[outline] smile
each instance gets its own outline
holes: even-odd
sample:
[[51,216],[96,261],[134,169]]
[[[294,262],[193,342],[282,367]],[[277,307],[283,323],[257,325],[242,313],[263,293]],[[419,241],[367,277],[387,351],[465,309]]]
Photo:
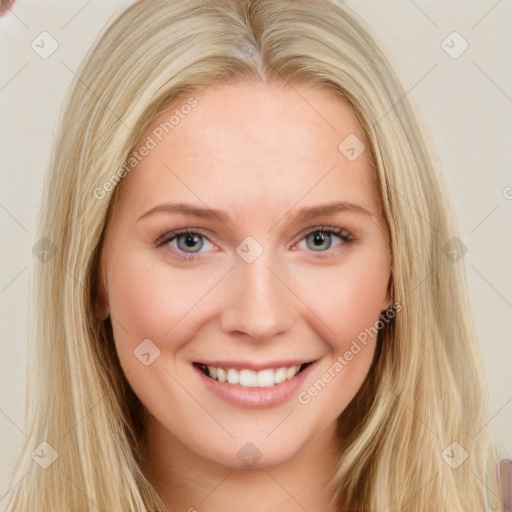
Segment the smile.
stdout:
[[262,387],[272,387],[292,379],[299,373],[312,363],[310,362],[302,364],[286,367],[272,368],[268,368],[257,371],[249,368],[239,369],[210,366],[202,363],[194,363],[206,376],[219,382],[233,385],[237,385],[248,388]]
[[320,360],[312,360],[303,363],[299,360],[277,361],[273,363],[267,363],[251,361],[211,361],[205,362],[193,362],[192,365],[199,380],[204,386],[206,390],[226,402],[237,407],[252,409],[268,409],[282,405],[293,398],[311,375]]

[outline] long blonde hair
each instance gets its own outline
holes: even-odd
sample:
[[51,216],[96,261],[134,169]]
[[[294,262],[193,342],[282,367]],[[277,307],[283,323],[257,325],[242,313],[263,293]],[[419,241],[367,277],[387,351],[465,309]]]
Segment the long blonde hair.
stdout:
[[[487,440],[488,410],[486,384],[468,304],[463,259],[454,215],[436,155],[404,82],[362,23],[346,8],[333,0],[139,0],[127,8],[101,35],[81,66],[67,101],[46,177],[38,227],[38,239],[45,257],[34,257],[31,280],[30,326],[26,419],[29,437],[7,488],[7,511],[162,511],[166,509],[143,472],[145,411],[126,380],[116,355],[110,321],[102,322],[94,312],[98,265],[106,221],[123,182],[121,172],[112,186],[112,178],[125,164],[137,141],[158,114],[216,80],[278,80],[292,84],[306,83],[328,88],[350,103],[367,135],[392,249],[392,293],[403,309],[380,334],[372,368],[360,391],[339,418],[340,458],[335,481],[340,511],[485,511],[497,508],[493,470],[497,459]],[[34,462],[33,450],[52,450],[58,457],[46,470]],[[455,456],[467,459],[457,467],[448,460]]]

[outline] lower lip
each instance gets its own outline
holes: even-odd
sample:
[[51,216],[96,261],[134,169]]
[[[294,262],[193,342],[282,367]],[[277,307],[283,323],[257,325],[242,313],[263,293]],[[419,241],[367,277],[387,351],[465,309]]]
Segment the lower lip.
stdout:
[[198,367],[194,367],[207,389],[225,401],[233,405],[250,409],[267,409],[278,406],[286,402],[294,395],[310,374],[316,362],[313,362],[301,372],[291,379],[275,385],[271,387],[246,387],[236,384],[222,383],[205,375]]

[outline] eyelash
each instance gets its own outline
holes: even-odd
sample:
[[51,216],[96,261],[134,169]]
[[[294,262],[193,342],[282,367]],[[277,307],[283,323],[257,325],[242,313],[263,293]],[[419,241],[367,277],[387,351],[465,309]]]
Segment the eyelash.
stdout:
[[[350,244],[355,242],[355,239],[347,229],[331,226],[318,226],[303,233],[297,243],[311,235],[318,232],[335,234],[341,239],[344,244]],[[179,236],[185,234],[189,234],[200,235],[208,240],[208,236],[199,228],[183,228],[181,229],[176,229],[161,236],[156,240],[155,245],[157,248],[165,245],[172,241]],[[199,257],[201,253],[192,254],[182,253],[176,253],[176,257],[186,261],[195,260]],[[332,249],[328,249],[325,251],[319,251],[315,256],[322,258],[331,257]]]

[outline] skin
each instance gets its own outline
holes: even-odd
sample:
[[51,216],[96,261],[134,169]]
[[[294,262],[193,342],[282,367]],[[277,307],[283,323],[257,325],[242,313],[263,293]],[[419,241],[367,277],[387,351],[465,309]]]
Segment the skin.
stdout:
[[0,2],[0,17],[6,16],[8,14],[13,11],[15,0],[3,0],[1,1]]
[[[254,82],[216,83],[193,94],[198,103],[127,176],[106,231],[101,261],[100,308],[111,315],[117,352],[130,385],[149,412],[147,472],[169,510],[195,509],[205,512],[226,508],[252,510],[334,510],[327,485],[336,467],[336,421],[361,386],[369,370],[375,347],[375,338],[369,338],[366,346],[307,404],[300,404],[295,395],[282,405],[262,410],[233,406],[206,389],[191,362],[214,360],[275,361],[296,357],[319,362],[300,390],[305,391],[347,351],[360,332],[378,322],[379,314],[392,304],[386,292],[391,269],[388,236],[370,172],[370,150],[350,162],[337,147],[351,133],[370,146],[350,107],[329,89]],[[159,204],[181,202],[227,211],[229,220],[206,219],[180,213],[158,212],[139,218]],[[337,201],[354,203],[369,211],[365,214],[348,210],[297,222],[295,218],[298,209]],[[162,235],[183,227],[202,229],[197,243],[187,250],[183,238],[155,247],[155,241]],[[248,264],[235,250],[250,235],[264,250],[256,260]],[[144,339],[151,339],[161,354],[147,367],[133,353]],[[355,241],[348,243],[335,234],[323,233],[327,240],[317,248],[312,238],[323,225],[346,228]],[[263,454],[256,465],[248,468],[236,454],[249,441]],[[135,147],[141,147],[149,134],[173,113],[168,111],[154,121]],[[197,254],[195,261],[179,260],[178,254]]]

